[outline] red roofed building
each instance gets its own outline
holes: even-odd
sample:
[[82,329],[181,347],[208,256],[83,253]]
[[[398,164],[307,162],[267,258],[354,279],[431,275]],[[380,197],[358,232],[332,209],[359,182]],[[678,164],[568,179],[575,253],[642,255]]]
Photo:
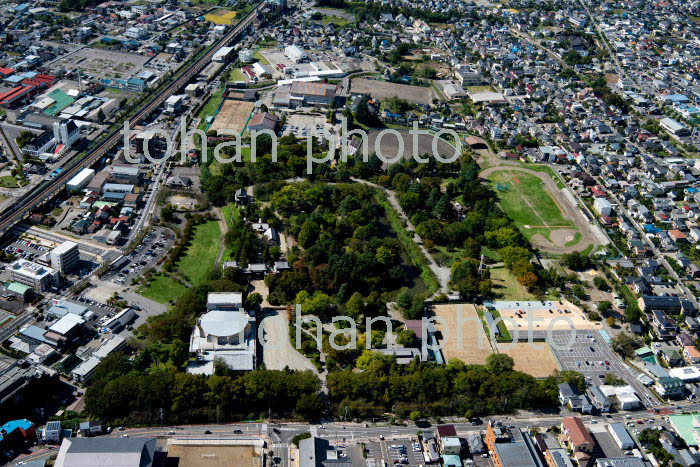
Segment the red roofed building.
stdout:
[[49,87],[55,83],[56,77],[52,75],[44,74],[38,74],[32,78],[23,80],[22,83],[25,84],[37,86],[44,86]]
[[668,231],[668,235],[672,238],[671,239],[675,241],[684,240],[687,238],[686,234],[681,231],[677,229],[673,229]]
[[693,344],[688,346],[684,346],[683,351],[685,358],[689,363],[694,364],[700,363],[700,351]]
[[466,139],[467,144],[473,149],[484,149],[489,148],[487,144],[482,138],[474,136],[468,136]]
[[565,417],[562,422],[561,430],[563,439],[572,451],[577,452],[591,453],[594,449],[596,444],[592,436],[579,417]]
[[450,425],[439,425],[437,426],[437,430],[438,438],[451,437],[457,436],[457,433],[454,425],[448,424]]
[[0,78],[4,78],[3,79],[12,75],[15,71],[14,69],[5,67],[0,67]]
[[275,115],[265,112],[261,112],[254,115],[250,121],[248,126],[249,130],[254,131],[258,131],[267,130],[274,131],[276,128],[280,118]]
[[31,85],[23,85],[14,88],[6,93],[0,95],[0,106],[8,108],[15,108],[25,103],[36,94],[39,88]]
[[603,189],[598,185],[597,185],[590,188],[592,192],[595,197],[605,197],[605,193]]

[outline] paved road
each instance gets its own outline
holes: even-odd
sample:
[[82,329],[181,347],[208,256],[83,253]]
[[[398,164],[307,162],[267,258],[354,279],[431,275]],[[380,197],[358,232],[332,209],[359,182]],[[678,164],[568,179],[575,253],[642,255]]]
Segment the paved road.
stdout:
[[16,333],[18,329],[27,325],[34,321],[32,314],[33,313],[26,309],[24,313],[8,321],[5,325],[0,328],[0,343],[4,341]]
[[561,57],[549,49],[541,45],[530,35],[511,28],[510,30],[511,34],[529,43],[535,47],[543,51],[553,59],[559,63],[565,70],[571,68]]
[[690,299],[697,307],[698,303],[693,293],[688,288],[677,273],[669,263],[666,258],[651,240],[647,236],[641,225],[634,219],[626,208],[624,202],[621,202],[615,193],[609,192],[609,196],[617,203],[616,209],[626,216],[635,228],[642,239],[647,245],[653,253],[653,257],[659,261],[665,267],[668,272],[678,283],[686,297]]
[[[49,183],[41,185],[11,207],[11,211],[3,213],[0,219],[0,230],[5,231],[28,215],[36,206],[53,197],[64,188],[64,183],[84,168],[91,165],[122,141],[122,128],[115,128],[105,139],[72,166],[63,171]],[[266,4],[261,2],[249,13],[223,38],[200,58],[181,73],[178,78],[157,94],[149,97],[148,103],[140,110],[134,114],[130,120],[132,126],[137,124],[147,117],[172,94],[176,92],[189,82],[209,62],[219,46],[227,45],[242,32],[251,25],[257,14]]]
[[[311,432],[334,443],[347,445],[353,442],[367,441],[380,442],[380,435],[388,439],[403,439],[416,435],[418,431],[425,430],[412,424],[404,425],[378,425],[364,426],[362,423],[326,423],[322,430],[319,426],[300,423],[279,424],[257,423],[217,424],[139,428],[115,431],[105,437],[118,437],[127,435],[131,438],[172,437],[195,439],[214,439],[218,438],[233,439],[247,439],[263,437],[268,440],[276,456],[280,456],[287,466],[288,445],[294,435],[305,432]],[[499,420],[506,424],[517,426],[521,428],[558,426],[564,414],[543,415],[530,413],[517,416],[503,416],[489,417],[493,420]],[[652,411],[638,411],[610,414],[604,418],[587,415],[580,416],[587,425],[594,419],[608,423],[644,420],[652,419],[654,424],[663,423],[665,414],[657,414]],[[48,458],[56,455],[56,449],[48,449],[41,447],[31,454],[16,458],[14,463]],[[473,426],[469,423],[458,422],[454,423],[457,433],[463,436],[471,432],[486,430],[486,425]],[[700,404],[682,405],[685,411],[700,409]],[[240,430],[243,434],[235,434],[234,430]],[[205,429],[212,432],[208,435],[204,434]],[[435,430],[435,425],[427,429]]]

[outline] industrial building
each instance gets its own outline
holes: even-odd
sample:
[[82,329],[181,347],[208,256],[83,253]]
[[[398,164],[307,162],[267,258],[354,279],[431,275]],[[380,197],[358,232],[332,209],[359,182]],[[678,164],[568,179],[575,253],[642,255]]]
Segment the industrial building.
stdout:
[[314,467],[323,466],[346,467],[352,467],[353,463],[351,458],[345,457],[341,457],[336,449],[332,446],[328,440],[312,436],[311,438],[302,439],[299,443],[299,467]]
[[69,193],[76,192],[81,190],[92,180],[95,175],[95,170],[88,168],[83,168],[80,172],[70,179],[66,184],[66,189]]
[[182,108],[185,102],[185,94],[180,94],[178,95],[173,95],[168,97],[165,102],[165,112],[169,114],[175,114],[179,112]]
[[98,465],[104,467],[130,466],[151,467],[154,461],[156,450],[156,438],[64,438],[59,450],[55,463],[55,467],[62,467]]
[[684,136],[689,136],[691,133],[689,129],[684,125],[672,118],[667,117],[660,120],[659,123],[660,127],[672,135],[681,137]]
[[47,315],[52,317],[58,319],[70,313],[89,319],[95,314],[88,309],[88,308],[80,304],[66,300],[56,299],[52,299],[51,305],[47,311]]
[[88,359],[73,369],[72,373],[71,373],[75,381],[82,383],[88,382],[94,374],[96,368],[100,362],[99,358],[93,357],[89,357]]
[[226,62],[231,55],[235,48],[231,47],[222,47],[213,55],[212,60],[215,62],[223,63]]
[[607,430],[620,449],[625,450],[629,450],[634,448],[635,444],[623,423],[612,423],[607,426]]
[[50,326],[45,337],[50,340],[54,340],[57,345],[64,345],[65,343],[77,340],[80,336],[82,331],[82,326],[86,323],[85,319],[72,313],[68,313]]
[[65,241],[51,251],[49,255],[52,268],[63,274],[66,274],[76,266],[77,266],[80,260],[80,254],[77,242]]
[[598,387],[602,393],[608,398],[616,400],[619,410],[631,410],[639,407],[642,403],[631,386],[628,385],[622,386],[602,385]]
[[685,383],[694,383],[700,381],[700,368],[693,366],[686,367],[672,368],[668,370],[668,376],[674,378],[678,378]]
[[121,350],[126,344],[126,340],[122,337],[118,335],[114,335],[108,340],[102,343],[102,345],[72,371],[72,376],[76,381],[84,383],[88,382],[92,377],[101,360],[112,353]]
[[104,432],[104,424],[100,421],[94,420],[90,420],[92,421],[87,421],[81,422],[79,426],[80,434],[84,437],[99,435]]
[[291,86],[290,91],[290,100],[298,105],[313,106],[328,106],[332,104],[336,98],[337,86],[333,84],[325,83],[318,81],[294,81]]
[[308,54],[296,45],[290,45],[285,47],[284,52],[285,56],[289,59],[295,63],[297,63],[308,59]]
[[126,308],[118,313],[104,324],[104,327],[112,332],[119,332],[123,328],[130,322],[135,318],[136,314],[131,308]]

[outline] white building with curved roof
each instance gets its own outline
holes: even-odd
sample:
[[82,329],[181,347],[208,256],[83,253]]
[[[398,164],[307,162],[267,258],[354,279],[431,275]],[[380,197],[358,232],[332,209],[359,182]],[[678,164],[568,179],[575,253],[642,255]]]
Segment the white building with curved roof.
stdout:
[[243,309],[242,294],[238,293],[210,293],[208,297],[207,312],[200,316],[193,330],[190,342],[190,352],[197,354],[197,361],[189,363],[187,371],[196,374],[214,374],[214,361],[219,360],[234,370],[247,371],[253,370],[256,365],[256,345],[255,316]]

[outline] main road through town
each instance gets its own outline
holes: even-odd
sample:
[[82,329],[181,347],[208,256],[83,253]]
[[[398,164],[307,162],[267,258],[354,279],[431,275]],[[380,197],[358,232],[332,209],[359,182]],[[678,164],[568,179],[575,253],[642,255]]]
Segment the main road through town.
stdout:
[[[273,450],[275,457],[280,457],[282,467],[288,467],[288,450],[294,435],[306,432],[329,440],[332,444],[346,446],[354,442],[365,441],[377,441],[381,439],[405,438],[417,435],[418,431],[427,429],[432,430],[434,426],[421,428],[412,424],[404,425],[369,425],[354,423],[330,422],[323,425],[312,425],[301,423],[248,423],[171,426],[135,428],[128,428],[121,431],[115,428],[111,434],[102,435],[107,437],[150,438],[154,437],[188,439],[256,439],[261,437],[269,442],[268,448]],[[656,424],[666,424],[665,417],[673,413],[696,411],[700,409],[700,404],[682,401],[663,409],[658,414],[652,410],[640,410],[629,412],[619,412],[595,419],[607,422],[639,422],[642,428]],[[521,428],[558,426],[562,419],[563,414],[546,414],[525,413],[515,416],[500,416],[490,417],[491,420],[498,420],[507,425],[517,426]],[[56,447],[36,446],[31,453],[20,455],[10,465],[19,465],[23,462],[54,457],[57,453]],[[463,436],[470,432],[485,430],[485,425],[473,425],[469,423],[454,423],[457,433]],[[589,415],[582,415],[584,423],[589,424],[594,418]]]
[[[27,216],[33,209],[50,198],[63,188],[66,182],[84,168],[89,167],[117,145],[122,139],[122,128],[116,128],[111,131],[106,139],[82,157],[78,163],[65,170],[48,183],[41,184],[20,199],[0,215],[0,234],[4,234],[7,230]],[[154,96],[142,109],[138,111],[129,119],[130,127],[144,119],[168,98],[182,88],[210,62],[213,55],[220,47],[228,44],[250,25],[257,16],[258,12],[265,6],[261,3],[245,16],[235,27],[177,78]]]

